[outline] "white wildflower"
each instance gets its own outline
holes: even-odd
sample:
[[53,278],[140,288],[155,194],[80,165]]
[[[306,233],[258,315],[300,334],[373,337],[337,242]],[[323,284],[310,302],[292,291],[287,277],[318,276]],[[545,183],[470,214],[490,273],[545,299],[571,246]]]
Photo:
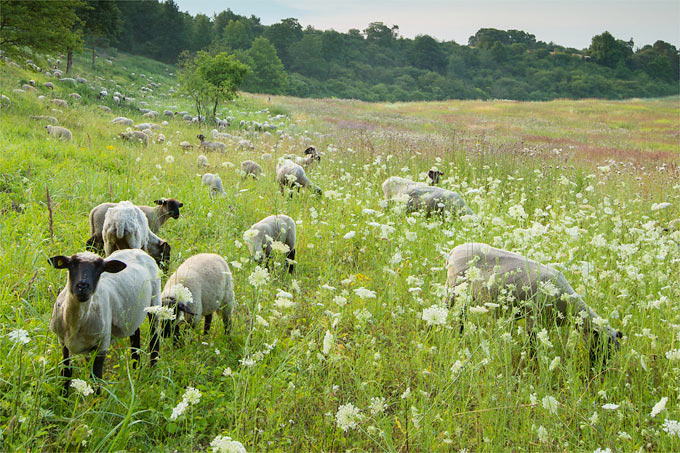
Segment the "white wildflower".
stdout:
[[666,419],[662,425],[662,429],[671,436],[680,437],[680,422],[674,420],[668,419]]
[[334,337],[331,332],[327,330],[324,337],[323,342],[323,353],[324,355],[328,355],[332,348],[334,344]]
[[287,253],[290,251],[290,247],[286,244],[279,241],[274,241],[271,245],[272,250],[279,253]]
[[183,400],[174,408],[173,407],[172,413],[170,417],[171,420],[175,420],[182,415],[187,408],[188,407],[188,403],[187,402]]
[[668,360],[675,361],[680,361],[680,349],[674,349],[676,350],[671,350],[666,352],[665,355]]
[[242,443],[231,439],[231,437],[217,435],[210,444],[213,452],[222,453],[246,453],[246,450]]
[[260,267],[261,266],[256,266],[252,273],[249,275],[248,280],[250,284],[256,287],[262,286],[262,285],[266,284],[269,278],[269,273],[268,269]]
[[552,414],[556,414],[557,413],[558,405],[558,401],[553,397],[549,395],[545,396],[542,400],[542,404],[544,408],[545,409]]
[[543,443],[547,443],[549,440],[549,435],[547,429],[543,426],[542,425],[537,429],[537,433],[539,441]]
[[83,396],[87,396],[95,392],[92,387],[82,379],[73,379],[70,385],[74,390]]
[[336,414],[336,420],[337,426],[346,432],[350,429],[355,429],[362,418],[362,414],[361,414],[359,409],[355,407],[352,403],[347,403],[347,404],[340,406]]
[[167,155],[165,159],[168,164],[172,164],[173,163],[175,159],[174,156],[170,155]]
[[544,328],[537,335],[537,337],[541,343],[550,348],[554,346],[553,345],[550,340],[548,334],[547,330]]
[[194,405],[199,403],[200,401],[201,396],[201,392],[198,390],[192,387],[187,387],[187,388],[183,396],[183,401],[187,402],[189,404]]
[[560,364],[561,360],[561,357],[560,356],[556,356],[551,362],[549,366],[549,370],[552,371],[557,368]]
[[362,287],[361,287],[354,289],[355,294],[361,298],[361,299],[365,299],[376,298],[376,292]]
[[152,306],[144,309],[145,312],[150,313],[155,316],[159,320],[175,320],[176,316],[173,309],[169,307],[161,306]]
[[448,308],[436,305],[432,305],[431,307],[423,309],[422,318],[427,324],[429,326],[445,325],[447,320],[448,312]]
[[660,401],[653,407],[650,416],[653,418],[664,410],[668,399],[667,397],[662,397]]
[[351,231],[350,231],[343,236],[343,239],[347,239],[346,240],[354,238],[356,236],[356,232],[353,230]]
[[602,409],[609,410],[615,410],[619,408],[620,406],[619,404],[607,403],[602,406]]
[[248,242],[252,242],[254,238],[258,236],[260,233],[258,230],[250,229],[243,233],[243,237],[244,241]]
[[181,303],[190,304],[193,302],[193,298],[192,294],[189,289],[180,283],[179,283],[172,286],[170,293],[170,295],[174,297],[177,303]]
[[384,397],[374,397],[370,399],[369,409],[371,414],[375,416],[376,415],[383,412],[387,407]]
[[339,306],[341,307],[347,304],[347,300],[345,297],[341,296],[336,296],[333,298],[333,302]]
[[453,364],[451,368],[452,378],[455,378],[460,372],[463,369],[464,365],[460,360],[455,360],[457,361]]
[[23,329],[14,329],[8,333],[8,338],[16,344],[20,344],[24,345],[30,343],[30,338],[27,331]]

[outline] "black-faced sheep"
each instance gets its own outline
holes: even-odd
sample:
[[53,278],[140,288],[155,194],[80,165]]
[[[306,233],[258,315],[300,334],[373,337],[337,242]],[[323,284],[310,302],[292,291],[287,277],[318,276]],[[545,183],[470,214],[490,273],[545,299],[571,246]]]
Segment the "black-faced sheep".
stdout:
[[408,198],[406,208],[407,213],[421,210],[425,211],[428,216],[434,212],[442,213],[447,212],[451,212],[461,215],[474,215],[473,211],[468,207],[460,195],[451,191],[437,187],[426,186],[414,187],[407,192]]
[[246,160],[241,163],[242,174],[244,178],[250,176],[256,179],[264,172],[261,166],[255,162],[251,160]]
[[226,144],[219,142],[213,142],[205,141],[205,137],[202,133],[196,136],[200,141],[199,149],[214,151],[226,152]]
[[248,246],[252,259],[260,264],[265,258],[268,266],[271,254],[273,242],[277,241],[285,245],[289,249],[285,252],[288,260],[287,267],[289,272],[293,271],[296,252],[296,225],[292,218],[286,215],[273,215],[265,218],[253,225],[250,229],[245,232],[243,236]]
[[307,177],[304,169],[299,165],[289,159],[285,159],[277,164],[276,171],[276,179],[280,186],[281,192],[283,195],[285,186],[292,188],[306,187],[314,191],[316,194],[321,195],[322,191],[320,187],[311,182]]
[[[618,349],[621,333],[607,326],[602,327],[595,321],[601,319],[572,288],[562,273],[518,254],[479,243],[466,243],[452,249],[447,260],[447,285],[452,294],[450,301],[451,306],[458,306],[458,298],[462,298],[461,311],[473,300],[480,305],[490,302],[497,303],[502,294],[501,303],[506,302],[516,318],[527,317],[527,331],[531,333],[533,324],[538,323],[548,326],[554,323],[563,324],[569,314],[582,318],[577,323],[581,325],[587,339],[596,341],[602,331],[606,336],[605,340],[609,346]],[[591,342],[591,358],[595,348]]]
[[[114,253],[105,260],[89,251],[70,256],[56,256],[47,260],[55,269],[68,269],[68,279],[65,287],[58,295],[52,310],[50,329],[57,334],[63,355],[63,368],[60,375],[66,378],[63,392],[68,393],[71,378],[70,355],[97,351],[93,366],[93,373],[96,378],[101,379],[105,359],[113,337],[129,337],[131,342],[133,365],[139,363],[140,327],[146,316],[145,308],[161,306],[159,270],[154,260],[145,253],[138,250],[122,250]],[[157,361],[159,345],[156,321],[150,317],[151,327],[150,348],[152,365]]]
[[[169,277],[161,294],[161,304],[175,309],[176,316],[174,326],[175,337],[179,332],[179,318],[183,318],[194,328],[204,316],[204,334],[208,333],[211,325],[213,313],[219,310],[223,320],[225,333],[229,333],[231,326],[231,315],[237,305],[234,293],[232,276],[228,265],[222,257],[216,254],[208,253],[203,253],[191,257],[184,261],[173,274]],[[166,321],[163,328],[164,336],[169,336],[172,330],[172,321]]]

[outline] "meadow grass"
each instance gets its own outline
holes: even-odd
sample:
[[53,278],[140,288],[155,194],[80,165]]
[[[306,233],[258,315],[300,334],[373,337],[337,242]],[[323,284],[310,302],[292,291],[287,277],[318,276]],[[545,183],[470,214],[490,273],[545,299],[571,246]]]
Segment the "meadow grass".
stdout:
[[[68,99],[70,106],[55,112],[35,94],[10,91],[28,79],[47,80],[44,76],[3,65],[1,91],[13,100],[0,111],[0,312],[0,441],[2,450],[137,451],[206,450],[217,435],[230,436],[251,451],[381,451],[618,450],[667,451],[680,449],[680,232],[663,230],[680,212],[677,132],[680,126],[678,99],[624,101],[458,102],[382,104],[245,95],[221,108],[223,116],[233,116],[227,154],[207,153],[211,172],[221,175],[227,195],[212,199],[200,183],[196,149],[184,152],[177,144],[211,130],[171,118],[163,131],[167,142],[144,147],[117,139],[122,128],[109,122],[115,116],[143,117],[132,109],[104,101],[115,112],[103,114],[90,91],[79,85],[80,102],[64,97],[72,91],[61,83],[54,94],[40,87],[40,94]],[[184,202],[179,220],[169,220],[159,234],[172,245],[171,272],[190,255],[203,252],[220,253],[231,265],[238,304],[230,337],[217,320],[206,338],[199,329],[187,331],[178,347],[164,339],[158,366],[131,369],[127,338],[115,343],[106,362],[101,396],[78,394],[61,397],[58,373],[61,350],[48,325],[52,306],[67,277],[48,266],[48,256],[81,252],[89,235],[88,211],[100,202],[126,200],[145,205],[164,195]],[[582,333],[571,323],[561,328],[539,325],[548,335],[531,347],[525,322],[492,310],[463,318],[449,309],[445,325],[430,326],[421,318],[425,309],[444,306],[447,255],[453,246],[471,241],[488,243],[557,267],[605,322],[624,333],[621,349],[606,363],[590,363]],[[442,186],[461,193],[478,218],[429,218],[382,205],[381,183],[391,174],[423,180],[431,165],[444,171]],[[153,109],[190,110],[187,100],[166,96],[173,83],[171,67],[122,54],[114,55],[112,67],[100,61],[97,74],[86,68],[87,55],[75,60],[85,78],[112,91],[111,78],[139,101],[142,71],[162,86],[145,99]],[[242,236],[249,226],[272,213],[285,213],[297,221],[297,271],[288,276],[279,255],[264,285],[249,278],[255,269]],[[299,154],[311,143],[325,154],[307,176],[324,189],[323,199],[306,192],[283,198],[274,179],[277,157],[289,153]],[[42,123],[27,118],[39,114],[53,115],[74,134],[72,143],[48,138]],[[258,181],[241,179],[239,162],[250,158],[262,164],[266,174]],[[282,134],[258,132],[239,127],[239,121],[275,122]],[[76,358],[74,376],[91,384],[89,355]],[[184,397],[192,400],[175,420],[170,416]],[[187,386],[200,390],[200,398],[185,396]],[[238,139],[248,139],[254,148],[238,148]],[[671,207],[652,211],[654,203],[671,202]],[[148,344],[148,323],[142,328],[142,345]]]

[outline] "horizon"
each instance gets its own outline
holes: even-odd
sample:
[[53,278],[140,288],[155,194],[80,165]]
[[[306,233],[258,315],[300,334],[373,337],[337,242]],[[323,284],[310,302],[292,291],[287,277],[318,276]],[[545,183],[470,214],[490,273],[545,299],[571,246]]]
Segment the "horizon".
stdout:
[[661,40],[680,48],[680,2],[661,0],[643,2],[605,0],[581,1],[565,3],[551,1],[501,0],[462,1],[426,0],[417,5],[403,0],[362,2],[350,0],[341,3],[329,2],[321,3],[308,0],[258,0],[229,2],[229,6],[220,0],[175,0],[180,10],[195,15],[200,13],[211,16],[227,9],[246,17],[253,15],[260,18],[263,25],[270,25],[290,17],[296,18],[304,28],[311,26],[320,30],[333,29],[340,32],[356,29],[363,30],[372,22],[381,22],[390,27],[396,24],[399,28],[399,35],[408,38],[426,34],[440,41],[452,41],[467,46],[468,38],[482,28],[511,29],[521,30],[536,36],[537,41],[551,42],[566,47],[581,49],[589,47],[593,36],[609,31],[615,38],[627,41],[632,38],[636,49]]

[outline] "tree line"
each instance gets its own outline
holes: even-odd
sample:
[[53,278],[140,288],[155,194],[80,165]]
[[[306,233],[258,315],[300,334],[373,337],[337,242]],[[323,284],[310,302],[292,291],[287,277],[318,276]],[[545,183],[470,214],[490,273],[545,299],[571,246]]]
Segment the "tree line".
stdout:
[[5,55],[20,55],[29,51],[44,52],[78,50],[84,46],[92,50],[94,64],[96,46],[111,45],[120,50],[153,58],[168,63],[176,63],[202,51],[214,56],[224,52],[250,68],[243,80],[242,89],[247,91],[310,97],[354,98],[371,101],[400,101],[492,98],[526,100],[594,97],[612,99],[674,95],[680,93],[678,48],[662,40],[637,49],[632,40],[624,41],[607,32],[594,36],[589,48],[581,50],[539,41],[532,34],[517,30],[481,29],[464,44],[448,41],[441,42],[426,34],[411,39],[400,36],[398,26],[375,21],[362,30],[352,29],[345,33],[302,26],[294,17],[266,26],[255,16],[246,17],[227,10],[211,16],[181,12],[174,0],[116,1],[60,1],[42,2],[0,0],[0,44]]

